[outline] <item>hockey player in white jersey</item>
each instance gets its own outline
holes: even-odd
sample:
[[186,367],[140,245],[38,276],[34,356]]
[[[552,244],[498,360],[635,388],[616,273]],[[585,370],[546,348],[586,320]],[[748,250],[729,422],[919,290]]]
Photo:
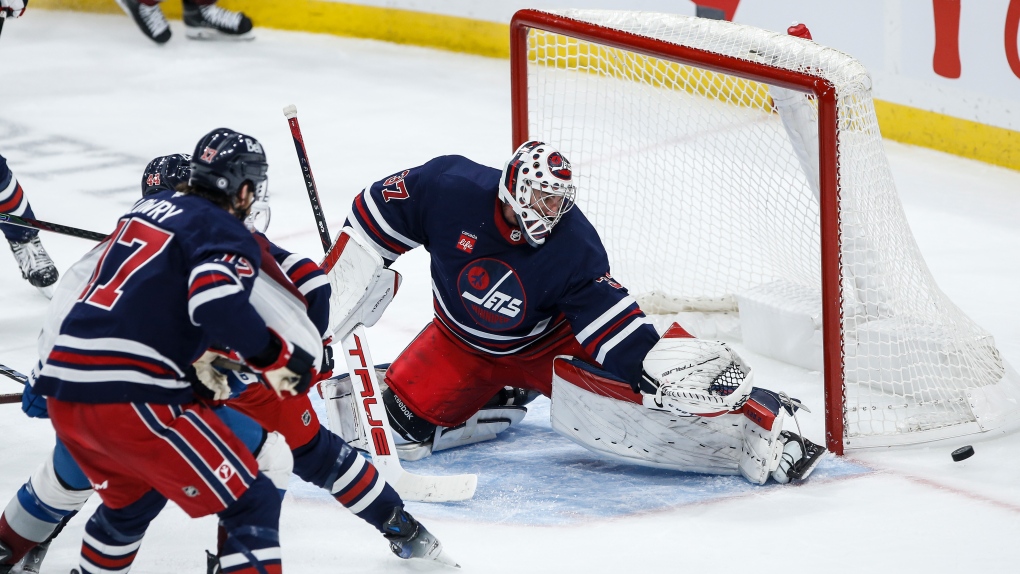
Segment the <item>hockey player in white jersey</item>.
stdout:
[[[384,372],[387,390],[382,394],[402,457],[415,460],[438,450],[490,439],[524,415],[522,403],[538,392],[552,398],[552,427],[587,448],[631,463],[696,472],[742,475],[755,484],[807,477],[825,450],[783,427],[784,419],[795,414],[801,403],[784,395],[753,386],[751,369],[727,344],[693,338],[677,325],[661,338],[624,287],[611,276],[607,254],[596,231],[573,202],[576,191],[570,164],[553,146],[533,140],[520,146],[501,171],[455,156],[440,157],[375,182],[356,197],[346,224],[387,263],[420,244],[430,251],[435,318]],[[350,381],[341,376],[326,385],[333,420],[349,443],[364,434],[355,421]]]

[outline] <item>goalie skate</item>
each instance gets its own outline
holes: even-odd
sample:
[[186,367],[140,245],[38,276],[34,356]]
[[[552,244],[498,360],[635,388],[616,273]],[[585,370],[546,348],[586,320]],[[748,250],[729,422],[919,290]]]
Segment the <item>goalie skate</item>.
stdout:
[[828,451],[822,446],[814,443],[790,431],[782,431],[780,435],[780,441],[784,443],[784,447],[779,467],[772,474],[773,479],[780,483],[785,483],[795,480],[804,480],[810,475]]

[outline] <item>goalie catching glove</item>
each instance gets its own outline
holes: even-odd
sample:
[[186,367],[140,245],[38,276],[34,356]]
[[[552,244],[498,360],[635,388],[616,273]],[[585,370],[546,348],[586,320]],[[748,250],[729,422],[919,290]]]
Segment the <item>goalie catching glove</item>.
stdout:
[[797,410],[804,407],[800,402],[784,394],[753,387],[751,369],[731,348],[722,342],[696,339],[675,323],[647,354],[643,362],[642,403],[647,408],[669,412],[685,417],[695,416],[717,418],[721,415],[743,415],[739,457],[737,464],[740,473],[753,483],[764,484],[770,476],[780,483],[807,478],[827,450],[795,433],[783,430],[784,418],[788,415],[794,417]]
[[747,395],[752,385],[752,371],[735,352],[722,342],[705,340],[694,338],[675,322],[647,354],[643,362],[643,379],[641,387],[644,405],[650,408],[671,411],[681,415],[713,415],[733,410]]
[[261,376],[265,383],[281,397],[285,391],[291,395],[303,394],[308,390],[316,374],[316,359],[307,351],[285,340],[274,330],[269,328],[270,341],[266,348],[256,356],[248,359],[247,363],[255,372]]

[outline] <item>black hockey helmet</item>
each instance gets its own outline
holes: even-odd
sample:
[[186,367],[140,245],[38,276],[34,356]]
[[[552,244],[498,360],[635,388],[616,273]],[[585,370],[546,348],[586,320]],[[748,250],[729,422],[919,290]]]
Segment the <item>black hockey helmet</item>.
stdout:
[[175,154],[154,158],[146,167],[141,181],[142,197],[167,189],[174,190],[179,184],[188,182],[191,174],[190,162],[192,157],[187,154]]
[[225,128],[217,128],[201,138],[196,146],[190,165],[191,173],[189,184],[194,187],[222,193],[229,197],[235,196],[245,182],[251,182],[256,197],[266,195],[268,163],[261,144],[253,137]]

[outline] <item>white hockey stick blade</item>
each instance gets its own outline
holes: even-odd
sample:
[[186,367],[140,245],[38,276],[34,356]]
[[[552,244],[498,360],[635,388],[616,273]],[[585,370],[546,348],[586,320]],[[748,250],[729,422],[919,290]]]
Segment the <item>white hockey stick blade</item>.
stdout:
[[374,464],[384,479],[389,482],[404,500],[424,502],[441,502],[467,500],[473,497],[477,482],[477,476],[472,474],[443,476],[427,476],[412,474],[402,468],[391,433],[391,427],[382,400],[380,387],[368,346],[364,326],[358,324],[342,341],[342,348],[357,398],[356,403],[359,417],[368,437],[367,443]]

